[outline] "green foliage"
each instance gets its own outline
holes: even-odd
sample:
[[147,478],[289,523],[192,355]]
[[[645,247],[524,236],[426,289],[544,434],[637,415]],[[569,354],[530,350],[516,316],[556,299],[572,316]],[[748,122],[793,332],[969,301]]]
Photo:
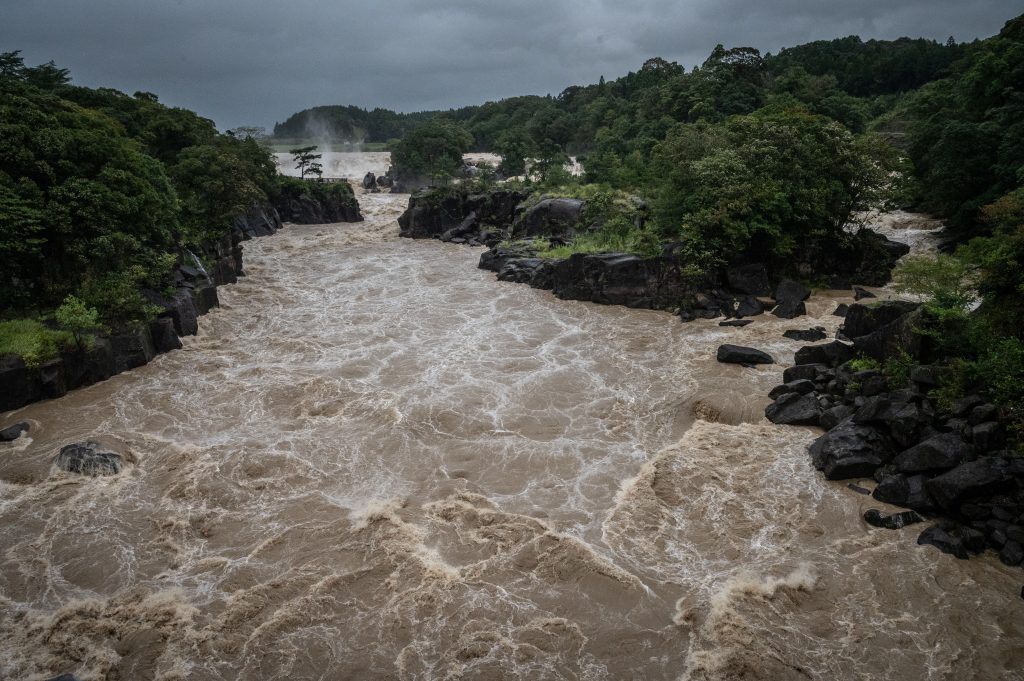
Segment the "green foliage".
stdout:
[[1,53],[0,58],[0,257],[6,265],[0,270],[0,314],[8,318],[55,309],[70,296],[95,309],[102,321],[115,328],[144,322],[153,314],[137,290],[142,286],[164,289],[179,246],[223,236],[231,227],[232,219],[277,191],[276,169],[268,150],[251,134],[219,135],[212,122],[186,110],[166,107],[151,93],[129,95],[108,89],[94,89],[68,85],[67,72],[51,64],[26,68],[17,53]]
[[733,117],[718,126],[680,124],[655,149],[652,169],[662,179],[655,198],[655,216],[659,232],[666,238],[683,240],[713,257],[728,259],[744,253],[785,256],[810,239],[844,240],[852,212],[872,199],[885,180],[884,157],[873,152],[871,144],[857,139],[838,123],[800,109],[765,109],[753,115]]
[[104,328],[99,319],[99,314],[96,308],[86,306],[84,302],[74,296],[68,296],[53,315],[61,330],[71,333],[79,348],[91,347],[94,335],[102,332]]
[[441,119],[424,125],[416,129],[404,138],[392,152],[391,159],[393,167],[399,175],[415,177],[429,177],[435,180],[451,178],[461,166],[463,154],[467,152],[472,144],[472,136],[456,123]]
[[1008,22],[998,36],[966,46],[964,57],[953,66],[950,77],[926,85],[912,97],[907,106],[910,123],[908,130],[909,153],[919,179],[920,199],[925,208],[950,219],[950,226],[964,239],[984,234],[983,226],[977,220],[981,207],[1020,187],[1024,180],[1020,170],[1024,165],[1024,100],[1021,89],[1024,78],[1024,15]]
[[869,357],[859,357],[851,360],[846,364],[851,372],[857,372],[873,370],[881,370],[882,366],[876,359]]
[[905,386],[909,379],[910,372],[914,365],[914,360],[907,352],[902,350],[886,358],[882,366],[882,371],[889,386],[894,387]]
[[46,362],[57,358],[62,350],[72,346],[74,342],[71,334],[63,331],[55,331],[48,328],[39,321],[30,319],[14,319],[16,320],[0,321],[0,356],[9,355],[19,355],[29,367],[38,367]]
[[308,175],[315,175],[319,178],[322,174],[322,165],[316,160],[321,158],[323,154],[317,154],[313,153],[317,148],[316,144],[292,149],[288,152],[293,155],[293,160],[296,169],[300,171],[300,178],[304,179]]

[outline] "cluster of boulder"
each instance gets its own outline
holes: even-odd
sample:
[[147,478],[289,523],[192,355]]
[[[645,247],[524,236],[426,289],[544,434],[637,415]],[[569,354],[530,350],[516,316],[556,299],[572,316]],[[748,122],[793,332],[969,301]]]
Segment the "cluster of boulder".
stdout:
[[182,248],[178,254],[178,263],[172,275],[173,292],[144,289],[141,293],[149,303],[161,309],[156,318],[141,328],[119,330],[106,337],[96,338],[90,347],[80,347],[64,350],[60,356],[37,367],[30,367],[17,355],[0,356],[0,412],[16,409],[35,401],[59,397],[74,389],[94,384],[112,376],[148,363],[157,355],[182,347],[180,338],[198,333],[198,317],[219,306],[217,286],[235,283],[244,273],[242,265],[242,241],[271,234],[283,227],[279,211],[272,207],[254,206],[249,212],[236,218],[230,231],[219,239],[206,241],[196,254]]
[[392,189],[394,184],[393,172],[390,169],[384,174],[377,176],[372,172],[368,171],[361,181],[361,185],[365,193],[379,193],[383,190],[388,189]]
[[872,508],[864,518],[874,526],[897,528],[934,516],[941,519],[921,534],[919,542],[933,545],[962,559],[991,547],[1006,565],[1024,564],[1024,459],[1004,450],[1006,435],[997,407],[972,394],[943,409],[928,394],[940,384],[944,369],[937,365],[914,365],[903,383],[893,385],[894,379],[863,358],[882,360],[900,351],[912,357],[922,357],[920,342],[913,330],[917,304],[889,300],[872,306],[850,304],[840,334],[845,339],[801,348],[796,354],[795,365],[784,372],[784,383],[772,390],[766,415],[773,423],[818,426],[826,430],[809,448],[812,464],[830,480],[872,479],[877,483],[870,494],[879,501],[907,508],[911,511],[888,515]]

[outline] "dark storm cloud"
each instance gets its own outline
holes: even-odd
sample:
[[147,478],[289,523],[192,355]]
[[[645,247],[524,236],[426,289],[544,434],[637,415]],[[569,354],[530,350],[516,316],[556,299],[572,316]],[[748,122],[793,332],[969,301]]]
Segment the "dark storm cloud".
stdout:
[[51,60],[71,69],[77,83],[156,92],[167,103],[188,107],[216,120],[222,128],[245,124],[270,125],[297,110],[319,104],[341,103],[409,110],[458,106],[519,94],[556,94],[567,86],[616,77],[636,68],[648,57],[660,56],[690,67],[701,62],[716,44],[754,46],[766,52],[812,40],[856,34],[866,38],[922,37],[965,40],[990,36],[1021,9],[1017,0],[914,0],[906,3],[889,0],[691,0],[687,1],[533,0],[489,2],[482,0],[387,0],[338,3],[325,0],[0,0],[0,50],[21,49],[30,65]]

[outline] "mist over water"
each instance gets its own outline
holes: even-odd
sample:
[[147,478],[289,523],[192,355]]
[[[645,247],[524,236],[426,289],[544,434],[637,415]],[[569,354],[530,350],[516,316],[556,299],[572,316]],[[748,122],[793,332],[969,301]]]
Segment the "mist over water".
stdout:
[[[4,417],[0,424],[29,419],[33,431],[0,454],[0,678],[39,679],[67,670],[85,679],[1020,679],[1024,661],[1019,572],[988,555],[965,562],[915,544],[918,527],[892,532],[868,528],[859,516],[875,502],[813,471],[805,451],[816,430],[772,425],[762,418],[767,394],[800,344],[781,338],[785,329],[841,323],[830,314],[845,293],[816,295],[808,304],[810,316],[787,321],[764,315],[743,329],[722,329],[714,320],[683,324],[668,314],[566,301],[475,269],[481,250],[431,241],[398,240],[396,221],[407,195],[360,195],[365,223],[292,227],[245,244],[246,278],[220,290],[222,307],[201,319],[201,334],[143,368]],[[60,445],[97,439],[133,461],[119,477],[86,479],[50,467]],[[778,365],[749,369],[716,363],[713,352],[722,341],[751,345],[772,353]],[[925,243],[911,216],[886,223],[890,233]],[[355,177],[375,168],[376,154],[349,159]]]

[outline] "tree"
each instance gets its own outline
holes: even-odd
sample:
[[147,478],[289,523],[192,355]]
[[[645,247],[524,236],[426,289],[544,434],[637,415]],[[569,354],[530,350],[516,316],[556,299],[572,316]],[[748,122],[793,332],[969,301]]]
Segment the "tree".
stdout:
[[322,172],[322,165],[316,160],[321,158],[323,154],[318,154],[312,153],[318,148],[315,145],[291,149],[289,153],[293,154],[293,161],[296,163],[295,168],[300,171],[300,178],[305,178],[307,174],[311,174],[320,176]]
[[442,119],[433,121],[414,130],[397,144],[391,155],[392,166],[400,176],[411,177],[428,177],[435,180],[452,177],[462,164],[463,154],[469,150],[473,141],[472,136],[461,126],[454,122]]
[[67,297],[59,308],[55,311],[54,316],[60,328],[72,334],[76,344],[80,350],[90,347],[93,335],[102,332],[104,327],[100,322],[98,311],[93,307],[89,307],[80,299],[72,295]]

